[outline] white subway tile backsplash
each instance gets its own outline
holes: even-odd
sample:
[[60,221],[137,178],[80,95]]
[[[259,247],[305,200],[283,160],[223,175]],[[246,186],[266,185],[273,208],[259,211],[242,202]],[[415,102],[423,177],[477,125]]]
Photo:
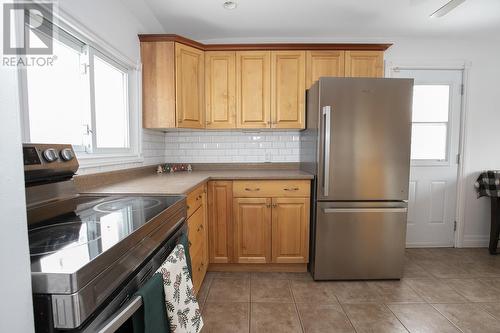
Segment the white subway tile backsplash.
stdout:
[[165,162],[170,163],[207,163],[284,162],[299,162],[299,131],[261,131],[180,131],[174,131],[165,132]]

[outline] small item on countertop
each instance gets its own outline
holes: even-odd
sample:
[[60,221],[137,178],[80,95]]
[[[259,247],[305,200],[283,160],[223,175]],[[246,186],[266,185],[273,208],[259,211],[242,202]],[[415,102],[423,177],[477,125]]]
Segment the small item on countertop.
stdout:
[[[163,173],[172,173],[182,171],[192,172],[192,166],[189,164],[164,164],[163,166],[162,164]],[[158,168],[158,171],[156,172],[160,173]]]
[[158,165],[157,170],[157,174],[159,174],[163,173],[163,169],[161,165]]

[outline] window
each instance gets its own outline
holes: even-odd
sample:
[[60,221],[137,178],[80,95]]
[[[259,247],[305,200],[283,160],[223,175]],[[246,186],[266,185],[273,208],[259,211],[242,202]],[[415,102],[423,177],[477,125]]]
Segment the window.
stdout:
[[80,158],[135,153],[137,148],[132,139],[136,137],[133,133],[130,105],[130,74],[133,68],[104,50],[97,47],[92,43],[85,42],[83,37],[54,25],[53,51],[55,58],[52,66],[28,66],[23,73],[25,102],[25,140],[30,142],[45,143],[67,143],[72,145]]
[[446,160],[447,152],[449,110],[450,92],[450,85],[415,85],[413,95],[412,135],[411,156],[411,160],[435,160],[442,161]]

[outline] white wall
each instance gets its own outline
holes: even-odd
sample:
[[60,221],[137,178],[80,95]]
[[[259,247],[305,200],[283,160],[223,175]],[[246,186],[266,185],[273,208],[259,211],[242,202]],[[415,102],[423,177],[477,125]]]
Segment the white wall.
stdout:
[[489,238],[489,198],[477,199],[473,185],[477,176],[482,170],[491,169],[500,169],[500,131],[498,127],[500,123],[500,86],[499,82],[500,74],[500,43],[494,43],[489,40],[432,40],[408,39],[395,41],[393,46],[386,52],[386,61],[390,61],[396,64],[401,61],[424,65],[454,62],[470,62],[469,79],[467,88],[467,110],[465,155],[463,159],[465,173],[464,178],[464,185],[462,194],[464,199],[463,213],[463,242],[458,245],[467,246],[486,246]]
[[[65,0],[58,2],[62,14],[66,14],[102,39],[134,62],[140,62],[140,47],[137,35],[144,32],[157,31],[161,27],[156,19],[136,1],[130,0],[108,0],[104,1],[94,0]],[[161,163],[164,162],[165,151],[164,140],[164,135],[161,131],[142,130],[143,162],[111,165],[101,167],[81,168],[78,173],[83,174],[94,173]]]
[[[18,332],[27,333],[34,332],[33,321],[30,269],[24,185],[24,180],[22,156],[20,116],[19,110],[17,72],[15,68],[0,66],[0,171],[0,223],[1,227],[0,240],[0,294],[2,298],[0,305],[0,332]],[[0,24],[0,36],[3,36],[3,24]],[[4,50],[0,50],[1,55]]]
[[238,131],[170,131],[165,134],[166,146],[166,151],[165,161],[171,163],[238,163],[261,162],[299,162],[299,132],[295,131]]

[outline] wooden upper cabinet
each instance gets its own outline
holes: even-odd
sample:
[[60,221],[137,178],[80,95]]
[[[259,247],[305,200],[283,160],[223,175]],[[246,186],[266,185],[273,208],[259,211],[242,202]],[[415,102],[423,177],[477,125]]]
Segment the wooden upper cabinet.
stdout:
[[309,217],[310,197],[302,198],[272,198],[272,263],[307,263],[309,260]]
[[309,89],[313,83],[317,81],[321,77],[344,77],[345,73],[345,51],[306,51],[306,89]]
[[175,93],[175,71],[174,42],[141,42],[142,76],[143,128],[176,128],[176,118],[175,114],[176,110]]
[[182,128],[205,128],[205,123],[204,116],[205,112],[204,97],[204,52],[198,49],[178,43],[175,43],[175,59],[176,77],[175,75],[176,90],[177,127]]
[[243,51],[241,52],[236,52],[236,96],[237,104],[236,108],[237,116],[237,128],[270,128],[270,84],[271,80],[270,63],[271,52],[267,51]]
[[232,181],[212,181],[208,184],[209,238],[210,263],[228,263],[232,262],[233,252],[233,235],[232,208],[233,202],[232,185]]
[[271,128],[303,129],[305,126],[305,51],[273,51],[271,54]]
[[236,52],[215,51],[205,52],[205,85],[206,119],[206,128],[215,129],[236,128]]
[[383,51],[345,51],[345,77],[384,77]]
[[267,263],[271,262],[271,198],[233,198],[234,205],[233,206],[235,234],[235,263]]

